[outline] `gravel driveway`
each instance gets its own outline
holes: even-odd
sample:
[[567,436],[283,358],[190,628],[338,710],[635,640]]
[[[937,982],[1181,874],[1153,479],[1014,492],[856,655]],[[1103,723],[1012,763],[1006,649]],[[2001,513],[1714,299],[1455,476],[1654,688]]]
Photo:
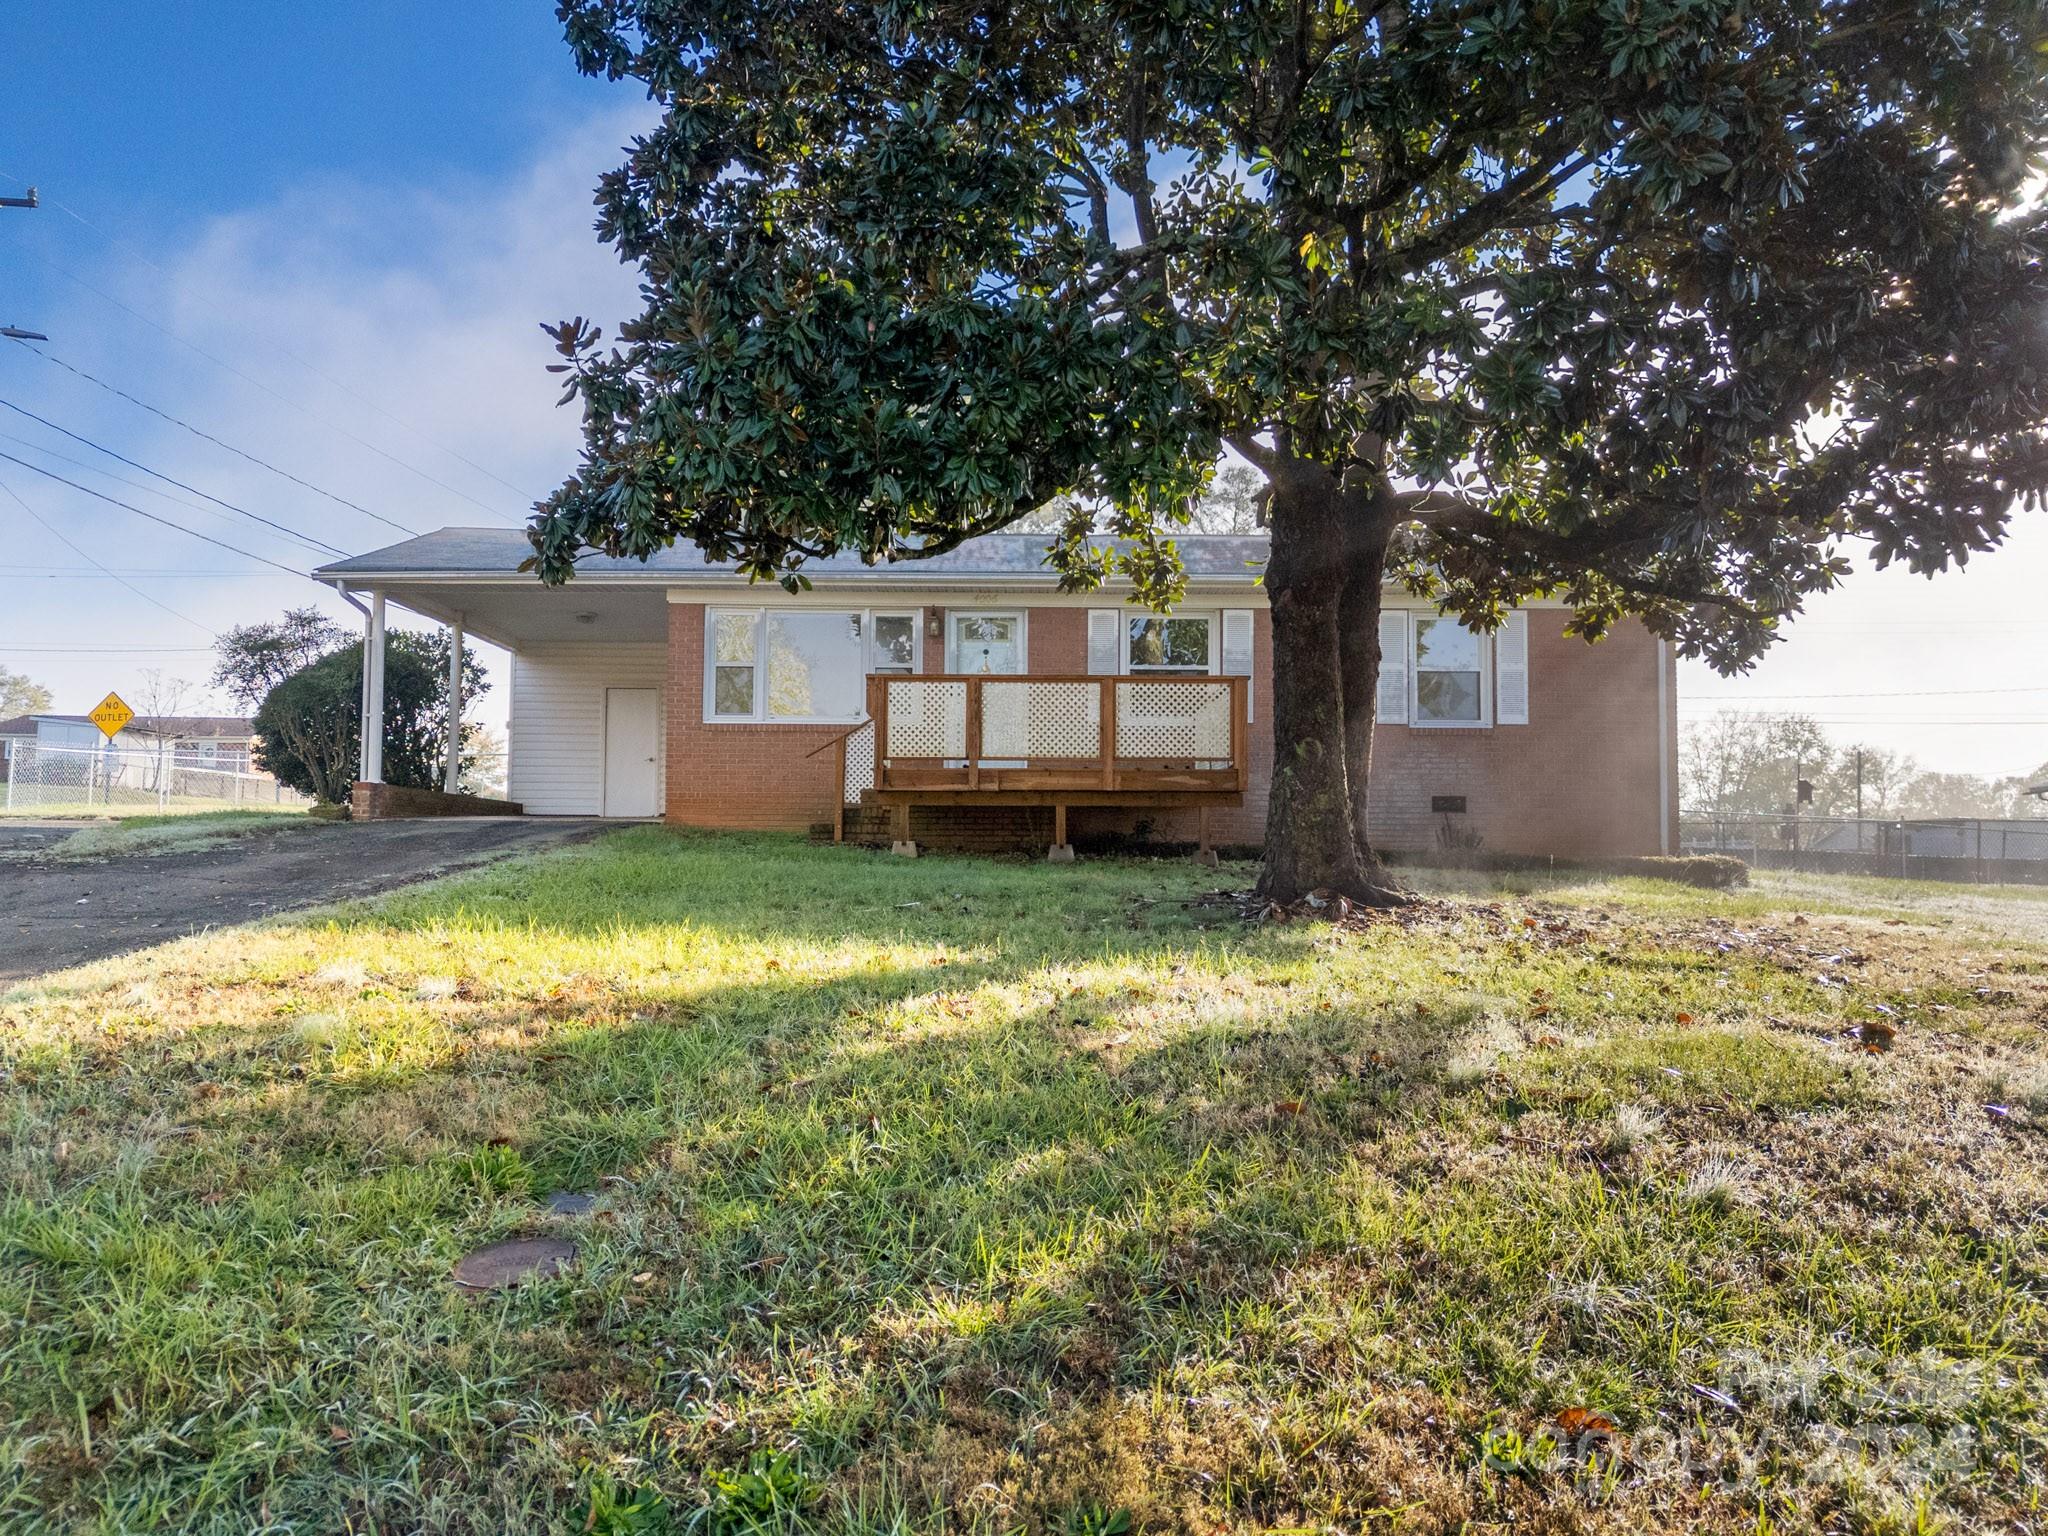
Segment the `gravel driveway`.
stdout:
[[240,924],[291,908],[380,892],[511,854],[556,846],[594,836],[610,824],[596,821],[501,817],[407,820],[283,827],[209,849],[58,863],[37,858],[36,850],[52,846],[76,826],[0,821],[0,903],[0,982],[13,981],[167,941],[190,933]]

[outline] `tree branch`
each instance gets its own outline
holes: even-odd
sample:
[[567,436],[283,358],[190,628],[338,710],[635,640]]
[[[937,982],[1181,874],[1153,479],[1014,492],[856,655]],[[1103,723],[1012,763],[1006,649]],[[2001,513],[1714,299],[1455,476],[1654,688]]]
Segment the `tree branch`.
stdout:
[[1614,551],[1621,539],[1608,540],[1592,549],[1568,536],[1495,517],[1456,492],[1433,488],[1401,493],[1396,499],[1395,522],[1416,524],[1438,532],[1499,542],[1578,574],[1596,577],[1636,596],[1713,605],[1755,621],[1766,617],[1757,609],[1728,594],[1693,584],[1615,572],[1598,563],[1599,556]]
[[1259,443],[1249,432],[1224,433],[1224,440],[1232,449],[1270,477],[1277,473],[1281,461],[1279,453]]

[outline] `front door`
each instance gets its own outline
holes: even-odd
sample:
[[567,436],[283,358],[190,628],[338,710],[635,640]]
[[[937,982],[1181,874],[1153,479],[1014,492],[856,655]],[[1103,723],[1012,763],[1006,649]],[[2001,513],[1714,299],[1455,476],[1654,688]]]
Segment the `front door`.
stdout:
[[1019,674],[1025,670],[1023,622],[1021,614],[1012,613],[955,612],[949,615],[948,644],[948,670],[957,673]]
[[[1025,672],[1025,639],[1023,615],[1012,612],[950,612],[947,633],[948,670],[955,673],[1017,675]],[[984,697],[984,735],[1004,736],[1001,731],[990,732],[986,711],[1020,707],[1022,701],[1002,694],[999,700]],[[1025,766],[1021,760],[986,758],[979,759],[979,766],[993,768]]]
[[608,688],[605,693],[604,790],[602,815],[609,818],[645,818],[659,814],[657,759],[660,750],[656,690],[649,688]]

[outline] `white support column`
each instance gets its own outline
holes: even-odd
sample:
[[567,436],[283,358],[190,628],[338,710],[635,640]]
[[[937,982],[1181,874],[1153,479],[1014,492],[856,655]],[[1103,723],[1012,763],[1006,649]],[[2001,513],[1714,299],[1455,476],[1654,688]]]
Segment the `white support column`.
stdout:
[[361,780],[370,783],[382,783],[383,758],[382,719],[384,713],[385,599],[383,591],[372,591],[367,625],[365,682],[361,740]]
[[463,684],[462,671],[464,636],[463,614],[457,613],[449,626],[450,642],[450,657],[447,690],[444,790],[451,795],[457,791],[461,759],[461,725],[463,710]]

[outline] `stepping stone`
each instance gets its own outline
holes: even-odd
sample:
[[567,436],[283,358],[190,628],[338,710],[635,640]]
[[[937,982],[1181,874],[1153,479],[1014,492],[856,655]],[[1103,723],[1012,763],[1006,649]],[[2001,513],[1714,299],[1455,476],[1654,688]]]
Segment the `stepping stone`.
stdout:
[[530,1237],[510,1239],[485,1245],[464,1256],[456,1265],[452,1276],[459,1288],[476,1293],[514,1287],[528,1278],[549,1278],[570,1266],[577,1253],[575,1244],[562,1239]]
[[586,1215],[595,1208],[596,1197],[589,1193],[556,1189],[546,1197],[546,1207],[550,1214],[572,1216]]

